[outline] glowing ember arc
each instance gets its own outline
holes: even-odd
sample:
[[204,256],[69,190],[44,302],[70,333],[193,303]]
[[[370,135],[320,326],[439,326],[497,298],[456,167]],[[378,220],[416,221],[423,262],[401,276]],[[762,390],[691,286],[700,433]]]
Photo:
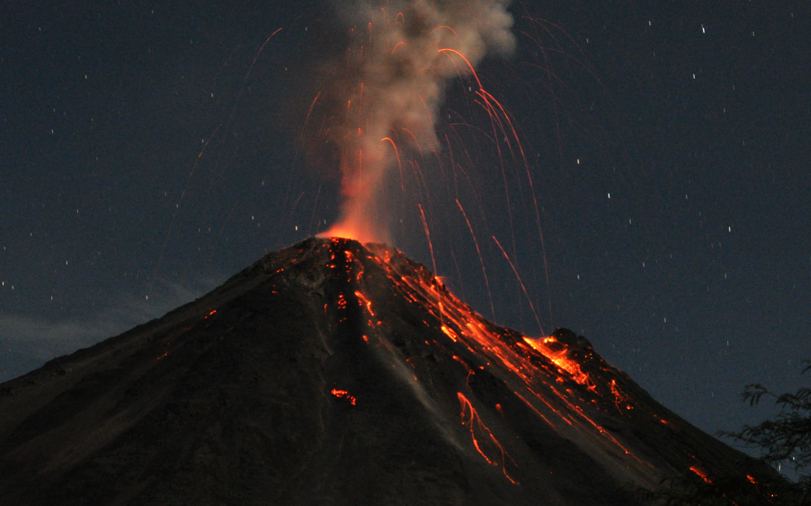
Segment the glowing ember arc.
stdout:
[[[474,449],[489,465],[500,467],[502,473],[507,480],[514,485],[519,483],[507,472],[507,460],[512,461],[511,457],[506,452],[502,444],[496,437],[490,428],[484,422],[481,418],[471,402],[463,393],[457,391],[457,398],[460,404],[460,417],[462,425],[468,429]],[[490,457],[482,446],[486,444],[478,439],[477,432],[484,434],[491,444],[498,452],[498,457]]]
[[[464,0],[405,0],[402,9],[391,11],[384,2],[357,3],[354,9],[357,24],[350,30],[351,42],[341,65],[343,76],[330,76],[336,85],[317,94],[306,116],[308,121],[316,104],[329,100],[345,104],[339,116],[330,116],[329,135],[340,153],[343,201],[339,219],[323,236],[337,236],[356,239],[362,242],[387,242],[389,235],[386,212],[388,207],[382,200],[389,172],[395,162],[400,171],[402,189],[403,157],[405,151],[420,153],[437,151],[440,145],[435,127],[440,106],[444,99],[445,83],[460,75],[472,75],[479,84],[479,93],[495,112],[504,109],[482,86],[474,67],[490,52],[510,53],[516,44],[511,31],[513,19],[504,0],[483,0],[472,3]],[[467,63],[462,69],[455,60],[447,57],[455,53]],[[394,141],[399,131],[406,134],[403,146]],[[365,33],[358,26],[366,25]]]
[[[598,384],[582,368],[580,363],[568,355],[568,346],[552,336],[538,340],[521,337],[517,341],[491,326],[469,307],[450,293],[438,300],[440,290],[435,276],[420,266],[419,276],[410,275],[411,270],[401,271],[390,255],[384,258],[373,258],[406,300],[419,305],[434,318],[434,323],[424,321],[425,326],[439,331],[454,345],[462,346],[466,353],[480,363],[479,368],[501,375],[500,368],[507,374],[500,377],[512,384],[519,382],[513,389],[516,396],[539,418],[551,427],[560,429],[550,418],[556,417],[566,424],[562,427],[583,428],[636,462],[649,469],[652,465],[639,458],[580,406],[587,401],[584,396],[596,397]],[[542,356],[583,389],[578,391],[559,386],[549,376],[550,372],[537,366],[538,355]],[[611,387],[605,385],[603,391],[607,396]]]
[[354,293],[357,299],[359,304],[364,307],[371,317],[376,317],[376,314],[373,308],[372,301],[365,296],[360,290],[356,290]]
[[341,399],[346,401],[353,407],[357,406],[358,402],[356,397],[348,391],[343,389],[333,388],[330,390],[330,394],[337,399]]
[[708,473],[701,468],[695,465],[694,465],[689,468],[689,470],[701,479],[704,483],[708,485],[712,485],[713,481],[710,477]]

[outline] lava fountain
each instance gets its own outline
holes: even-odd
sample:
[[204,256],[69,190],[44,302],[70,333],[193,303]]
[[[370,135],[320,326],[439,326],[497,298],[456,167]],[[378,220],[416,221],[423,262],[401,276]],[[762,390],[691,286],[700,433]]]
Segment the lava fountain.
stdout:
[[334,85],[330,93],[334,101],[341,104],[330,128],[331,139],[338,147],[340,158],[342,200],[340,215],[336,223],[320,235],[352,238],[362,242],[390,242],[388,203],[394,195],[386,195],[386,182],[390,176],[404,170],[402,156],[408,152],[421,154],[436,152],[440,146],[435,127],[447,82],[455,77],[474,74],[476,65],[489,53],[507,55],[516,47],[512,31],[513,19],[507,9],[510,0],[376,0],[350,2],[343,7],[350,20],[350,43],[342,62],[336,64]]

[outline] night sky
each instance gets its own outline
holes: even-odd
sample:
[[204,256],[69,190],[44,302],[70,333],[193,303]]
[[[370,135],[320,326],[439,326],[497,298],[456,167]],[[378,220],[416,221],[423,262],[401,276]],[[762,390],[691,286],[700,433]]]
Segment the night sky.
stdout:
[[[489,125],[471,102],[468,78],[451,83],[439,128],[456,134],[477,191],[455,188],[439,175],[425,203],[436,244],[438,269],[452,289],[489,317],[493,317],[469,233],[453,207],[454,195],[463,200],[475,223],[491,279],[496,321],[535,334],[540,332],[513,275],[489,238],[497,234],[516,262],[546,330],[563,325],[585,335],[610,362],[624,370],[663,403],[710,433],[756,421],[769,410],[748,408],[738,397],[746,383],[762,382],[782,390],[800,385],[801,359],[811,357],[811,6],[808,2],[540,2],[514,2],[518,50],[511,57],[487,59],[479,69],[484,84],[510,109],[526,145],[542,219],[550,281],[544,277],[528,189],[520,172],[506,160],[513,211],[508,214],[494,147],[476,136]],[[0,381],[22,374],[51,359],[125,330],[203,294],[264,254],[311,236],[335,218],[339,183],[329,149],[323,151],[304,118],[314,97],[330,79],[327,62],[343,51],[347,24],[327,2],[61,2],[29,3],[8,1],[0,10]],[[416,260],[432,265],[425,239],[414,224],[414,203],[397,203],[405,224],[396,230],[397,244]]]

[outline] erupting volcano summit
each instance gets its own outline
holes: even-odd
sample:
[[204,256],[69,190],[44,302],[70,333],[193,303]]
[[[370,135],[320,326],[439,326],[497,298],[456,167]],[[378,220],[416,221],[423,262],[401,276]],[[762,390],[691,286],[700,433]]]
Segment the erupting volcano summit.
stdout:
[[771,477],[771,470],[703,433],[656,402],[626,375],[607,364],[585,339],[561,328],[548,336],[529,336],[491,324],[451,293],[429,270],[390,248],[340,239],[311,239],[260,260],[206,296],[136,329],[47,364],[41,369],[0,386],[0,496],[2,504],[112,504],[447,505],[625,505],[641,503],[640,491],[657,489],[666,479],[692,479],[706,483],[737,481],[755,493],[760,479]]

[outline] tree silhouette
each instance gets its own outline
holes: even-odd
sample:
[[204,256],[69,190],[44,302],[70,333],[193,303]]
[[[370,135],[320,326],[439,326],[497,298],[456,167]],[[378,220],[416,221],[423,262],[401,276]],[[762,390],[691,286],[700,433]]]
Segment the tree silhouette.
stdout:
[[[800,478],[798,485],[799,491],[797,504],[811,504],[811,453],[811,388],[803,387],[792,393],[777,394],[760,384],[751,384],[746,387],[742,395],[744,400],[753,406],[758,404],[765,398],[771,398],[780,411],[776,416],[757,425],[752,426],[748,425],[738,432],[722,432],[723,436],[729,437],[746,445],[760,450],[762,459],[771,465],[789,463],[793,465]],[[811,370],[811,360],[805,360],[803,374]]]
[[[726,505],[746,506],[765,505],[784,506],[811,505],[811,403],[811,388],[800,388],[796,392],[778,394],[759,384],[747,385],[742,395],[744,401],[753,406],[766,399],[772,399],[779,411],[777,415],[757,425],[745,425],[742,430],[721,432],[722,436],[731,438],[753,449],[760,450],[761,460],[772,466],[789,463],[793,465],[799,477],[799,482],[794,484],[775,476],[771,478],[766,477],[747,483],[737,476],[719,477],[710,485],[694,477],[673,478],[663,482],[659,490],[652,492],[643,492],[639,498],[650,504],[668,506],[703,506]],[[811,359],[804,362],[803,374],[811,370]]]

